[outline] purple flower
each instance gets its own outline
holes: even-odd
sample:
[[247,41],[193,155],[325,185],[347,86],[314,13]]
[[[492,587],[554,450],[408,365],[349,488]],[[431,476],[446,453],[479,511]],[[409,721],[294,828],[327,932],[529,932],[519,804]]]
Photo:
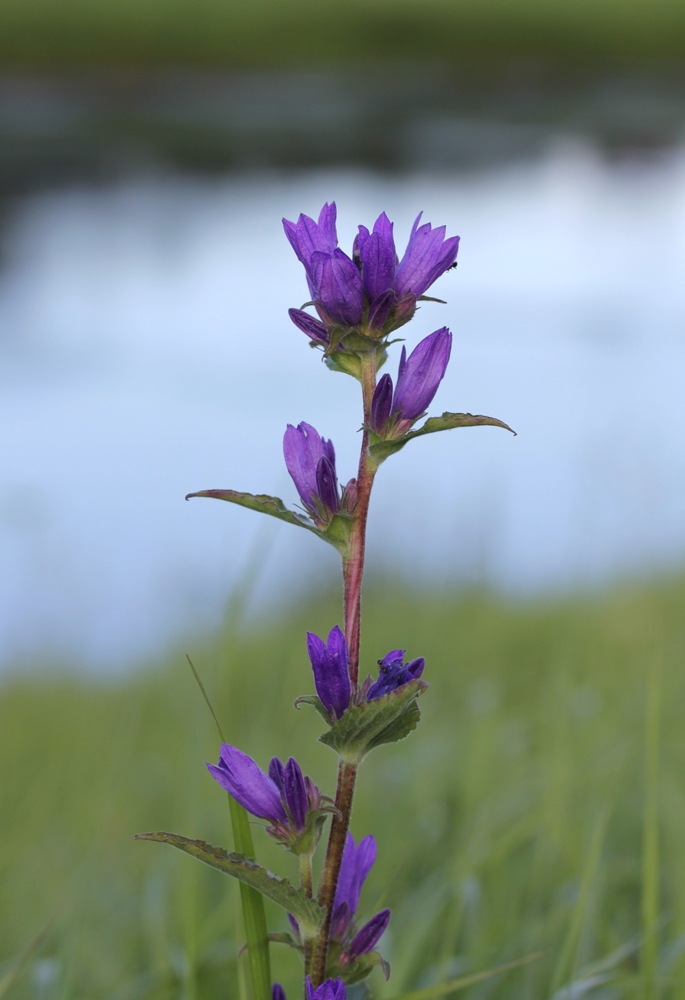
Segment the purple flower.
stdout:
[[284,437],[283,448],[286,465],[304,505],[316,521],[325,521],[339,510],[338,486],[335,465],[335,453],[333,443],[320,437],[315,428],[303,421],[296,427],[288,425]]
[[296,839],[305,828],[308,812],[318,809],[320,804],[320,793],[309,777],[304,777],[298,763],[291,757],[285,765],[276,757],[270,761],[268,774],[264,773],[254,760],[233,746],[222,743],[218,765],[207,764],[208,769],[217,782],[237,800],[251,814],[270,821],[272,825],[269,832],[282,842]]
[[317,222],[301,213],[296,224],[283,219],[285,233],[298,258],[304,266],[311,296],[321,317],[328,326],[338,325],[348,327],[357,326],[362,320],[363,298],[361,276],[355,263],[338,248],[336,225],[336,205],[332,203],[323,206]]
[[283,988],[280,983],[274,983],[272,989],[272,1000],[286,1000],[285,992]]
[[376,855],[376,843],[374,837],[370,835],[362,839],[357,846],[352,835],[348,833],[344,850],[334,904],[330,935],[331,939],[339,941],[343,946],[343,952],[346,962],[351,962],[372,950],[387,927],[391,913],[389,909],[381,910],[357,932],[355,920],[362,887],[375,861]]
[[346,903],[350,920],[356,914],[362,887],[376,859],[376,843],[373,835],[369,835],[361,840],[357,846],[352,835],[348,832],[344,849],[334,903],[333,914],[342,905]]
[[350,704],[351,688],[348,668],[349,662],[348,651],[345,637],[339,627],[335,626],[329,634],[327,643],[313,633],[307,633],[307,647],[314,675],[317,694],[327,710],[335,719],[339,719]]
[[[403,345],[395,390],[391,378],[387,373],[379,380],[372,399],[371,418],[373,429],[378,433],[389,432],[404,433],[413,422],[424,413],[432,401],[444,376],[451,352],[452,336],[447,328],[443,327],[422,340],[408,358]],[[394,422],[391,428],[386,427],[389,418]]]
[[309,975],[306,978],[306,1000],[347,1000],[346,987],[344,981],[339,978],[326,980],[323,984],[316,989],[312,987]]
[[299,259],[304,265],[311,296],[323,325],[300,310],[289,310],[293,322],[315,342],[327,346],[332,342],[328,330],[334,327],[357,328],[363,321],[368,330],[377,332],[394,330],[413,317],[417,300],[441,274],[453,265],[457,257],[459,237],[445,238],[445,226],[434,228],[429,224],[419,225],[422,212],[415,220],[404,257],[398,262],[392,224],[384,212],[378,217],[371,232],[364,226],[360,226],[354,242],[352,260],[338,247],[335,203],[323,205],[318,222],[301,214],[296,224],[283,219],[286,235]]
[[425,667],[425,659],[421,657],[404,664],[404,650],[391,650],[383,659],[378,661],[380,667],[378,680],[370,686],[366,695],[366,701],[375,700],[405,684],[412,680],[420,679]]
[[419,298],[439,276],[455,263],[459,245],[459,237],[453,237],[445,240],[446,226],[433,229],[429,223],[418,226],[423,213],[419,213],[413,225],[405,255],[397,268],[395,290],[398,297],[410,292]]

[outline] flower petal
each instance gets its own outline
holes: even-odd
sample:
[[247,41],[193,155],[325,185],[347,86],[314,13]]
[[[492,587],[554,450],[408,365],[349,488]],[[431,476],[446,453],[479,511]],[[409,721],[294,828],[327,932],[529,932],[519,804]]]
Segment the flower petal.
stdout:
[[254,760],[235,747],[221,744],[219,765],[207,764],[209,771],[222,787],[227,791],[251,814],[275,822],[287,822],[287,816],[281,800],[280,791],[272,779],[261,770]]
[[390,909],[384,909],[378,913],[362,927],[353,940],[349,950],[350,959],[353,960],[363,954],[370,952],[374,947],[386,929],[390,919],[391,913]]

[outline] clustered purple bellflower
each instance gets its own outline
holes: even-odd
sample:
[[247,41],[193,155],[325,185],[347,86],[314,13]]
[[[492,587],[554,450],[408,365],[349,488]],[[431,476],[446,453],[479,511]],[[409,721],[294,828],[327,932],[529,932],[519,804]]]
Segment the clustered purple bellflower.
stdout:
[[305,271],[313,304],[320,316],[318,320],[302,309],[289,309],[290,318],[313,342],[328,348],[337,345],[345,331],[357,330],[373,337],[381,337],[409,321],[415,312],[417,301],[441,274],[455,264],[460,237],[446,238],[445,226],[434,228],[428,223],[420,225],[422,212],[415,220],[403,259],[397,258],[392,224],[384,212],[378,217],[371,232],[364,226],[359,226],[350,258],[338,246],[335,202],[323,206],[317,222],[301,213],[296,223],[283,219],[285,233]]
[[290,758],[285,765],[276,757],[272,758],[266,775],[252,758],[235,747],[222,743],[220,750],[220,757],[217,765],[207,763],[207,768],[218,783],[228,792],[252,815],[269,821],[268,833],[284,845],[295,849],[301,843],[311,815],[321,813],[322,797],[319,790],[309,777],[303,775],[300,766],[294,758]]
[[[307,646],[318,696],[333,721],[339,720],[351,703],[353,694],[348,673],[349,656],[346,639],[338,625],[330,631],[327,642],[312,633],[307,633]],[[355,702],[373,701],[413,680],[417,680],[422,676],[425,666],[425,659],[421,657],[404,664],[405,650],[391,650],[383,659],[378,661],[379,675],[376,682],[369,675],[355,694]]]
[[447,328],[443,327],[423,339],[408,357],[403,345],[395,388],[389,374],[383,375],[377,385],[372,399],[371,414],[371,426],[376,433],[384,437],[398,436],[405,433],[419,417],[423,415],[433,399],[444,376],[451,353],[452,335]]
[[[336,959],[341,968],[349,967],[362,956],[371,953],[389,924],[391,914],[390,909],[386,908],[380,911],[357,931],[356,918],[362,887],[376,859],[376,842],[373,835],[366,836],[356,845],[353,836],[347,833],[333,908],[329,936],[330,941],[336,944]],[[300,936],[299,927],[296,920],[290,916],[291,925],[298,941]]]
[[287,469],[296,487],[305,508],[317,525],[324,526],[329,523],[333,516],[342,511],[349,513],[353,511],[356,500],[356,480],[351,480],[340,492],[336,470],[335,451],[332,442],[321,437],[316,428],[302,421],[298,426],[288,425],[284,436],[283,449]]
[[345,844],[331,921],[330,939],[339,943],[342,949],[339,959],[341,966],[351,964],[363,955],[372,951],[386,929],[392,912],[387,908],[380,911],[357,931],[355,919],[362,887],[376,859],[376,842],[373,835],[368,835],[356,845],[353,836],[348,832]]

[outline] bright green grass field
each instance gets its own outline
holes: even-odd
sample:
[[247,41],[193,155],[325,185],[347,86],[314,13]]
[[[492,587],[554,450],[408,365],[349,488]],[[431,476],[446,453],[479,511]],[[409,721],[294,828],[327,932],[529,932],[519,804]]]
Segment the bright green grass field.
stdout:
[[[398,644],[428,659],[422,723],[407,741],[375,750],[362,766],[352,825],[356,837],[375,832],[380,856],[363,894],[361,917],[389,904],[394,916],[382,947],[394,970],[388,985],[376,971],[371,980],[373,997],[387,997],[544,951],[528,966],[468,988],[468,997],[544,998],[584,996],[583,980],[594,998],[685,997],[685,617],[685,580],[545,605],[508,604],[480,594],[392,592],[376,582],[365,605],[363,655],[367,666]],[[180,651],[166,662],[117,682],[17,677],[0,687],[0,977],[56,910],[54,923],[6,996],[39,1000],[120,1000],[176,998],[239,1000],[243,993],[237,885],[166,845],[134,842],[136,831],[166,829],[231,847],[227,800],[203,766],[219,751],[213,724]],[[274,624],[240,627],[238,613],[220,640],[190,649],[228,737],[266,766],[271,755],[295,755],[326,793],[333,793],[334,754],[316,741],[323,725],[313,710],[292,708],[294,697],[313,690],[303,637],[306,628],[324,632],[340,617],[333,597],[300,608]],[[294,1000],[301,998],[297,956],[274,944],[272,964]],[[254,827],[259,860],[280,873],[295,876],[293,862]],[[268,909],[271,930],[285,929],[284,914]],[[577,988],[558,992],[573,979]]]

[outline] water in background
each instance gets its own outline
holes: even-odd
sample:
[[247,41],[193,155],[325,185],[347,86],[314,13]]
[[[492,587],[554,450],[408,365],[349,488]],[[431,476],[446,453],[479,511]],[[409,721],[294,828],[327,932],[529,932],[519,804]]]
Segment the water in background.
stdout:
[[[338,574],[337,556],[304,533],[217,501],[182,499],[192,489],[231,487],[297,499],[282,463],[281,440],[286,423],[307,420],[335,442],[341,480],[354,474],[359,403],[356,382],[328,372],[286,315],[307,297],[303,274],[282,233],[280,218],[316,213],[325,199],[338,201],[341,246],[350,247],[357,223],[371,224],[382,209],[394,220],[398,248],[403,246],[416,213],[462,237],[458,270],[444,276],[431,291],[449,304],[426,304],[405,332],[409,346],[444,323],[456,334],[451,365],[431,411],[465,410],[498,416],[516,428],[518,438],[488,427],[455,431],[410,445],[381,468],[372,509],[369,569],[417,580],[474,581],[513,591],[542,592],[680,564],[685,556],[682,378],[684,368],[685,150],[675,147],[647,157],[608,158],[588,139],[550,136],[530,155],[475,170],[418,168],[398,174],[332,168],[191,179],[169,172],[32,193],[5,214],[0,292],[0,415],[3,443],[0,477],[0,659],[5,665],[44,654],[104,666],[132,661],[182,633],[219,621],[229,591],[256,559],[263,561],[255,599],[263,609]],[[388,371],[395,373],[399,351],[395,346]]]

